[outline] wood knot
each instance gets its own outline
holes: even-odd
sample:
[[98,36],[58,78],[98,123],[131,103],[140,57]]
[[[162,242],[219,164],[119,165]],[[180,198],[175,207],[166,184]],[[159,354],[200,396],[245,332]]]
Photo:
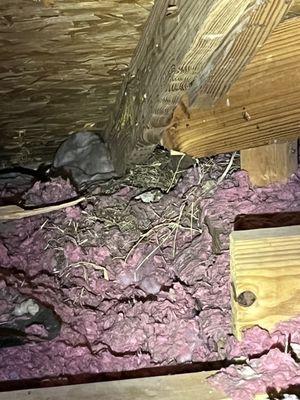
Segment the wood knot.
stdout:
[[245,291],[241,293],[240,294],[237,298],[237,301],[240,306],[246,307],[250,307],[256,301],[256,297],[254,293],[250,291]]

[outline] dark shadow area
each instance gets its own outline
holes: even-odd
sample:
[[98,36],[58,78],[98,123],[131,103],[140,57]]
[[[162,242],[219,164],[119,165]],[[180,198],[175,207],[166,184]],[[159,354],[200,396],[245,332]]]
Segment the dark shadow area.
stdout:
[[45,165],[43,164],[38,167],[40,168],[35,169],[19,166],[8,167],[6,168],[0,169],[0,178],[8,177],[6,178],[12,180],[17,177],[31,176],[37,180],[43,181],[47,180],[48,176],[47,177],[47,172],[50,167],[50,165]]
[[45,182],[49,179],[47,173],[49,166],[47,165],[40,165],[39,169],[33,169],[19,166],[15,166],[2,169],[0,169],[0,190],[8,190],[9,193],[0,199],[0,205],[8,205],[15,204],[19,205],[22,200],[22,195],[37,181]]
[[297,396],[296,398],[300,399],[300,386],[298,383],[297,385],[293,385],[289,386],[286,390],[280,391],[279,392],[274,388],[269,388],[267,389],[267,393],[269,397],[270,400],[280,400],[286,398],[285,395],[293,395]]
[[237,216],[234,221],[234,231],[244,230],[266,228],[271,228],[287,226],[300,225],[300,212],[278,212],[276,213],[252,214],[242,214]]
[[[285,346],[279,343],[275,343],[266,349],[258,353],[252,354],[248,356],[248,358],[249,360],[258,359],[262,357],[263,356],[267,355],[270,351],[270,350],[274,349],[278,349],[282,352],[285,352]],[[294,355],[292,354],[291,354],[292,356]]]

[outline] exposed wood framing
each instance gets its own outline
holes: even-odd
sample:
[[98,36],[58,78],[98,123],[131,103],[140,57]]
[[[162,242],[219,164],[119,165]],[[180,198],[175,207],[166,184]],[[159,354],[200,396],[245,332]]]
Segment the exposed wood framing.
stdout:
[[289,11],[286,16],[288,18],[297,17],[295,16],[300,16],[300,0],[294,0],[289,10]]
[[298,154],[297,150],[298,146],[297,140],[294,140],[282,143],[277,142],[272,144],[249,149],[241,151],[241,168],[248,171],[251,183],[257,186],[265,186],[272,183],[279,182],[286,182],[291,175],[297,170],[298,164]]
[[232,84],[255,51],[262,45],[269,34],[287,12],[291,1],[283,0],[260,1],[250,0],[213,0],[209,2],[196,0],[174,1],[157,0],[148,19],[143,35],[129,67],[110,126],[108,138],[111,143],[112,156],[118,170],[122,171],[129,158],[136,160],[136,155],[140,155],[141,149],[159,142],[163,129],[170,121],[175,107],[186,90],[195,82],[192,92],[199,88],[206,93],[208,85],[213,89],[211,96],[216,99]]
[[[0,37],[1,55],[0,82],[1,104],[0,127],[1,131],[0,144],[0,167],[15,163],[20,164],[45,162],[51,159],[56,148],[69,132],[91,126],[95,123],[102,129],[107,120],[111,105],[114,101],[121,84],[122,76],[126,71],[128,64],[154,0],[130,0],[126,1],[112,0],[92,0],[88,1],[68,0],[22,0],[22,4],[17,0],[2,0],[0,6],[1,15],[0,22],[1,28]],[[300,0],[295,0],[285,18],[300,15]]]
[[[25,390],[0,393],[0,400],[99,400],[190,400],[229,400],[229,398],[219,391],[216,390],[205,380],[216,372],[203,372],[178,375],[145,378],[117,381],[66,386],[31,390]],[[264,400],[266,395],[257,395],[254,400]]]
[[185,105],[189,115],[185,117],[179,107],[175,112],[172,127],[165,133],[164,142],[167,147],[198,157],[236,150],[245,149],[271,143],[276,139],[286,140],[300,136],[299,116],[300,112],[300,71],[298,67],[300,63],[300,18],[294,18],[283,22],[277,27],[265,44],[232,87],[214,106],[207,110],[203,109],[203,103],[200,96],[200,108],[196,103],[192,109]]
[[16,205],[0,206],[0,221],[13,220],[20,219],[37,215],[41,215],[44,214],[63,209],[74,206],[86,200],[85,196],[80,198],[58,204],[47,206],[36,208],[24,209]]
[[60,143],[73,131],[91,128],[95,123],[102,130],[108,119],[111,106],[115,100],[134,50],[140,37],[145,22],[153,5],[153,0],[90,0],[86,1],[74,0],[0,0],[0,6],[0,133],[0,162],[6,165],[14,163],[19,164],[51,160],[54,153]]
[[[233,289],[232,303],[234,334],[240,339],[244,329],[257,325],[269,330],[273,329],[278,322],[288,320],[300,314],[300,225],[287,227],[258,229],[233,232],[230,239],[231,267],[231,276]],[[238,299],[242,305],[239,304]]]
[[0,400],[83,400],[81,399],[90,400],[102,399],[109,400],[151,400],[193,400],[201,395],[201,400],[225,400],[226,396],[218,391],[213,389],[206,380],[212,373],[204,372],[169,376],[144,378],[107,382],[77,385],[52,388],[39,389],[27,391],[17,391],[4,393],[0,393]]

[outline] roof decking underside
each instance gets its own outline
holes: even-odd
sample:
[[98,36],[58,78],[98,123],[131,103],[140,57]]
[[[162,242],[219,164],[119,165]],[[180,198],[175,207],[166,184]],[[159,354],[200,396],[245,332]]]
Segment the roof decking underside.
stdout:
[[[34,164],[50,160],[55,150],[69,133],[87,127],[104,127],[121,84],[122,79],[141,34],[145,22],[155,0],[92,0],[88,1],[68,0],[1,0],[0,6],[0,167],[15,164]],[[290,17],[300,14],[300,1],[297,0],[290,13]]]
[[127,67],[142,31],[143,25],[153,4],[153,0],[92,0],[88,1],[68,0],[2,0],[0,6],[0,111],[0,154],[2,165],[7,164],[33,162],[50,158],[60,142],[71,132],[96,123],[100,128],[104,126],[111,106],[119,89],[124,72]]

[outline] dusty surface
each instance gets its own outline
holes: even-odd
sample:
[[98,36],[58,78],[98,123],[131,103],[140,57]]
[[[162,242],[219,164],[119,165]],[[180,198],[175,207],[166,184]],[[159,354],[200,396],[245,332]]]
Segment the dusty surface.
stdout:
[[[42,377],[52,377],[109,371],[118,371],[189,362],[229,359],[242,355],[257,354],[269,348],[258,341],[253,350],[247,342],[244,347],[238,347],[231,334],[230,323],[229,237],[236,214],[300,210],[300,173],[295,174],[287,184],[258,189],[250,187],[246,172],[231,172],[225,180],[220,179],[231,156],[222,156],[210,163],[190,168],[173,190],[142,195],[145,204],[141,199],[141,190],[132,186],[124,186],[112,195],[91,195],[84,204],[46,215],[0,224],[1,289],[0,294],[1,323],[10,319],[16,304],[30,298],[52,309],[62,321],[60,335],[53,340],[0,349],[1,364],[0,381]],[[69,184],[58,178],[46,183],[38,182],[22,196],[27,205],[47,204],[72,198],[77,194]],[[39,327],[33,327],[31,333],[39,335]],[[9,190],[3,190],[2,197],[9,195]]]
[[133,53],[140,37],[146,20],[153,5],[153,0],[94,0],[84,1],[62,0],[23,0],[20,4],[19,0],[2,0],[0,4],[1,20],[0,44],[3,50],[1,54],[0,83],[1,90],[0,105],[1,109],[0,120],[1,133],[0,164],[4,166],[46,162],[50,161],[59,144],[72,132],[97,125],[102,131],[108,119]]

